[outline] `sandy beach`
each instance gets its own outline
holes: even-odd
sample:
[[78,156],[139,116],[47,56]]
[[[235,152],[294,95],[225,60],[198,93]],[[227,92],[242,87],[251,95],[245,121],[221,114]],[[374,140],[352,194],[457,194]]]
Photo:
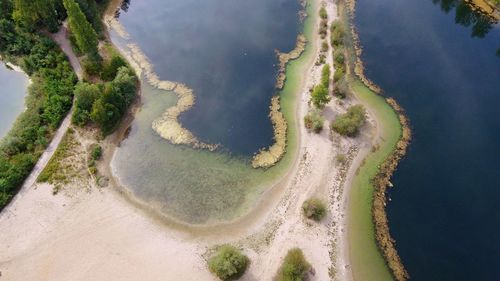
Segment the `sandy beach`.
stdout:
[[[54,197],[51,185],[30,182],[0,214],[0,280],[51,281],[66,280],[216,280],[207,269],[206,260],[212,248],[223,243],[230,243],[242,248],[251,260],[250,266],[241,280],[272,280],[289,248],[300,247],[314,269],[310,280],[351,280],[345,229],[346,220],[345,210],[349,195],[348,188],[350,180],[377,137],[376,121],[370,118],[359,137],[352,139],[342,138],[329,132],[329,122],[337,115],[345,112],[348,106],[358,103],[352,96],[340,102],[334,97],[324,110],[326,120],[322,134],[309,133],[304,127],[303,118],[309,110],[310,88],[319,83],[322,65],[314,65],[319,53],[319,40],[316,21],[312,43],[314,54],[304,75],[297,110],[300,143],[296,161],[281,185],[269,190],[251,213],[237,221],[219,226],[193,228],[166,223],[149,212],[133,204],[118,192],[112,180],[107,187],[86,186],[82,188],[69,187]],[[303,217],[301,207],[303,202],[311,196],[322,198],[328,202],[329,211],[327,217],[320,223],[308,221]],[[336,19],[337,11],[333,0],[325,1],[330,22]],[[346,155],[347,161],[344,165],[336,160],[338,154]],[[326,60],[331,64],[333,54],[329,49]]]

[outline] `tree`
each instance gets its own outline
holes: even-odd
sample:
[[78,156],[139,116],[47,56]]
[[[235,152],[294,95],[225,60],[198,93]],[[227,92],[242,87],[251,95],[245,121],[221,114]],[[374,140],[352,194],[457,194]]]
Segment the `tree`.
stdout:
[[97,35],[91,24],[89,23],[84,14],[81,10],[78,4],[73,0],[63,0],[63,3],[68,15],[68,19],[70,28],[74,35],[79,49],[83,52],[87,54],[93,59],[100,60],[100,57],[98,53],[98,42]]
[[249,261],[247,257],[234,247],[229,245],[224,245],[217,251],[216,255],[209,259],[208,263],[210,271],[222,280],[233,280],[237,279],[243,275],[248,265]]
[[331,73],[329,64],[325,64],[322,69],[321,83],[327,90],[329,87],[330,81],[330,77]]
[[335,119],[331,126],[332,130],[342,135],[351,137],[355,137],[358,133],[359,129],[364,123],[366,119],[366,113],[364,107],[361,105],[350,106],[346,113],[341,115]]
[[304,256],[302,251],[298,248],[294,248],[289,250],[285,258],[283,263],[278,272],[275,278],[276,281],[302,281],[306,280],[307,273],[311,270],[311,266]]
[[312,99],[314,105],[319,108],[323,108],[330,100],[330,95],[329,97],[328,89],[321,85],[322,84],[315,86],[311,95]]
[[76,98],[75,105],[75,111],[72,117],[72,122],[77,125],[82,126],[86,125],[90,118],[90,114],[92,110],[93,105],[95,101],[99,96],[101,91],[98,85],[94,84],[83,83],[79,83],[75,88],[74,94]]
[[13,17],[17,22],[21,23],[27,27],[33,29],[35,28],[36,24],[40,22],[49,28],[49,31],[53,32],[57,31],[58,24],[58,20],[56,8],[56,2],[53,0],[14,0],[14,10]]

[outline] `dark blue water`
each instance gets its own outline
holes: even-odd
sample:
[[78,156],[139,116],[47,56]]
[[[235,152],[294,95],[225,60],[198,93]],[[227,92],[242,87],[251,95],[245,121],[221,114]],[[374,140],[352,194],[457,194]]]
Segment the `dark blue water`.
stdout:
[[392,200],[388,206],[391,233],[396,240],[399,253],[413,280],[432,281],[482,280],[487,281],[500,280],[500,57],[496,54],[500,44],[500,27],[473,13],[459,1],[369,0],[358,0],[355,22],[359,30],[367,76],[380,85],[388,96],[395,97],[406,110],[411,122],[414,138],[407,156],[401,163],[393,179],[395,187],[390,194]]
[[161,79],[182,82],[192,88],[196,97],[196,105],[180,117],[181,123],[204,142],[221,144],[232,152],[249,156],[272,143],[272,126],[268,116],[271,96],[275,93],[274,85],[276,81],[277,61],[274,50],[288,51],[294,48],[296,38],[302,26],[297,15],[300,8],[299,0],[233,0],[229,1],[221,0],[144,0],[131,2],[127,12],[121,12],[120,20],[132,37],[151,60]]

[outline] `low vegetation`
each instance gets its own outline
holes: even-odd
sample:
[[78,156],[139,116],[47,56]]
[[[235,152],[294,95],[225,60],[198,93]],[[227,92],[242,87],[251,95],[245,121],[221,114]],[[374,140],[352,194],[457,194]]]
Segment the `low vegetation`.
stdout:
[[328,15],[326,10],[325,7],[321,7],[319,11],[319,15],[321,19],[320,24],[319,32],[321,39],[325,39],[327,35],[328,27]]
[[289,250],[274,280],[277,281],[303,281],[307,280],[307,275],[312,268],[310,264],[305,258],[301,249],[297,248],[294,248]]
[[313,104],[318,108],[323,108],[331,99],[329,92],[330,76],[331,70],[330,72],[330,67],[327,63],[323,66],[321,80],[320,84],[315,86],[312,91],[311,95]]
[[342,135],[351,137],[355,137],[358,133],[361,126],[365,123],[366,119],[366,113],[364,107],[361,105],[356,105],[348,108],[347,112],[337,117],[334,121],[331,126],[332,130]]
[[316,133],[320,133],[322,131],[324,124],[324,119],[321,115],[321,114],[322,113],[317,110],[311,110],[304,118],[305,127],[309,130],[307,131],[312,131]]
[[223,280],[235,280],[243,275],[249,263],[249,259],[241,253],[241,251],[234,247],[229,245],[223,245],[217,252],[213,257],[208,260],[208,264],[210,271],[220,279]]
[[327,212],[327,210],[326,206],[323,202],[322,200],[316,198],[312,198],[305,201],[302,206],[302,209],[305,217],[319,222],[320,221],[324,218]]

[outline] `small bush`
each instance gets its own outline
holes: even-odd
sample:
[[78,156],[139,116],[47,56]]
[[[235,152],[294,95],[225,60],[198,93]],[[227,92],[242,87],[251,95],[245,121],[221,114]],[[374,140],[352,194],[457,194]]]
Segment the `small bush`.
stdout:
[[351,94],[349,86],[345,78],[345,77],[341,79],[335,84],[335,86],[333,90],[333,94],[337,97],[341,99],[343,99],[349,95]]
[[329,45],[327,41],[323,41],[322,44],[321,48],[321,52],[327,52],[329,49]]
[[336,66],[340,65],[340,66],[344,65],[345,60],[344,53],[344,49],[342,48],[336,48],[334,52],[333,51],[333,55],[335,63]]
[[341,164],[345,164],[347,160],[346,155],[344,154],[339,153],[338,155],[337,153],[336,160],[337,162]]
[[344,72],[343,67],[337,67],[335,70],[333,78],[334,81],[336,82],[343,78],[344,76]]
[[320,133],[321,132],[323,128],[324,120],[318,110],[314,110],[310,112],[304,117],[304,119],[305,127],[310,131],[312,131],[316,133]]
[[346,113],[341,115],[332,123],[331,128],[336,132],[342,135],[353,137],[357,135],[360,127],[363,125],[366,120],[366,113],[364,107],[361,105],[356,105],[350,107]]
[[96,145],[93,146],[91,153],[92,160],[96,161],[101,159],[102,155],[102,148],[101,146],[96,144]]
[[325,64],[322,69],[321,81],[321,85],[327,89],[329,89],[330,81],[330,77],[331,73],[330,66],[329,64]]
[[208,264],[210,271],[222,280],[235,280],[243,275],[249,263],[249,259],[244,255],[236,248],[232,246],[228,245],[224,245],[217,251],[216,255],[209,259]]
[[114,79],[116,77],[118,70],[122,67],[127,67],[128,65],[126,61],[119,55],[113,55],[113,56],[109,62],[105,63],[105,64],[100,74],[102,80],[106,81],[110,81]]
[[320,18],[324,20],[328,18],[328,14],[325,8],[326,7],[321,7],[319,12]]
[[340,22],[336,21],[331,26],[331,38],[330,38],[332,47],[333,46],[338,46],[343,45],[343,42],[345,34],[344,29]]
[[298,248],[294,248],[289,250],[285,258],[283,263],[278,272],[275,278],[275,281],[302,281],[306,280],[307,274],[311,269],[311,265],[309,263],[305,258],[302,251]]
[[90,76],[95,76],[99,75],[102,68],[102,63],[101,61],[88,58],[87,58],[83,60],[82,65],[85,75]]
[[316,86],[315,86],[311,95],[313,103],[317,108],[323,108],[330,100],[331,99],[328,92],[328,89],[322,85],[318,85]]
[[324,203],[320,200],[316,198],[312,198],[305,201],[302,206],[303,212],[306,217],[313,220],[317,221],[321,221],[324,217],[326,215],[327,209]]

